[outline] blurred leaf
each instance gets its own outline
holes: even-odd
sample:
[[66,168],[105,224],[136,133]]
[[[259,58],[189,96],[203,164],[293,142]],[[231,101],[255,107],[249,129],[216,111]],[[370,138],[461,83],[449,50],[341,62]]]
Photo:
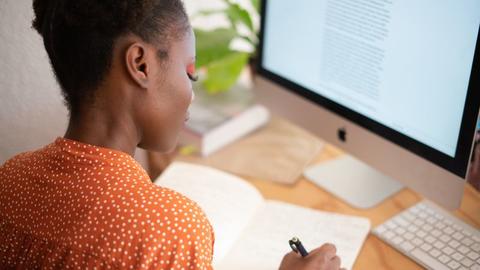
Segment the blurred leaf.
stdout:
[[192,15],[191,15],[190,19],[192,20],[198,17],[204,16],[208,16],[216,14],[225,14],[226,12],[226,10],[224,9],[218,9],[216,10],[202,10],[197,12]]
[[252,5],[259,14],[260,11],[260,1],[258,0],[251,0]]
[[[237,81],[240,74],[248,62],[248,58],[252,53],[236,51],[229,48],[233,40],[247,42],[255,46],[257,42],[257,34],[254,28],[253,22],[249,12],[233,0],[222,0],[227,6],[222,10],[207,10],[199,12],[198,15],[207,16],[215,14],[224,14],[231,23],[231,28],[216,29],[207,31],[198,29],[195,29],[197,44],[197,66],[205,69],[205,76],[202,80],[203,86],[207,92],[211,94],[229,90]],[[259,0],[251,0],[254,7],[258,12]],[[244,25],[250,33],[242,33],[238,27]]]
[[246,42],[250,43],[254,48],[256,45],[256,43],[252,38],[247,36],[239,35],[238,38],[245,41]]
[[197,67],[202,67],[207,65],[214,61],[222,58],[229,54],[231,50],[229,48],[231,42],[233,38],[237,36],[236,31],[232,29],[222,28],[210,31],[206,31],[197,29],[194,30],[196,38],[196,63]]
[[186,145],[182,147],[181,147],[179,151],[180,154],[186,156],[188,156],[198,152],[199,151],[197,147],[193,145]]
[[228,91],[237,81],[244,67],[247,63],[249,55],[248,53],[235,51],[231,51],[228,55],[223,58],[211,63],[207,68],[207,76],[203,83],[203,87],[204,86],[208,93],[212,94],[224,91]]
[[254,28],[252,20],[249,13],[244,8],[239,5],[235,3],[230,3],[229,1],[229,6],[227,10],[226,11],[229,18],[234,28],[238,22],[240,22],[247,26],[252,32],[253,33],[254,32]]

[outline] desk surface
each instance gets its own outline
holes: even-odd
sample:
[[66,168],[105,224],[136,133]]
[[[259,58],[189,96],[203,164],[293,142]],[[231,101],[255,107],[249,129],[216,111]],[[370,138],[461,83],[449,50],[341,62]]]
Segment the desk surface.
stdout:
[[[389,218],[423,199],[420,195],[409,189],[405,189],[373,208],[365,210],[361,210],[353,208],[339,199],[303,178],[293,186],[287,186],[270,182],[254,179],[246,179],[250,182],[255,185],[266,198],[280,200],[299,205],[327,211],[363,216],[369,218],[374,226],[378,225]],[[354,265],[354,269],[424,269],[413,261],[400,253],[374,236],[369,235]],[[477,228],[480,228],[480,193],[473,189],[470,185],[466,185],[464,197],[460,208],[453,213],[458,217]],[[317,163],[337,157],[344,153],[331,146],[326,146],[315,161]]]
[[[392,197],[386,200],[376,207],[366,210],[353,208],[324,190],[303,178],[298,181],[295,185],[290,186],[257,179],[243,177],[258,188],[265,198],[279,200],[299,205],[316,209],[334,212],[361,216],[369,218],[372,222],[372,226],[376,226],[405,209],[422,200],[420,195],[409,189],[404,189]],[[424,269],[413,261],[372,235],[369,235],[354,265],[354,269]],[[466,185],[465,192],[461,207],[453,214],[476,228],[480,228],[480,193],[473,189],[470,185]],[[344,154],[333,146],[327,145],[322,151],[313,163],[320,163]],[[181,157],[180,160],[195,162],[196,158],[188,157]]]

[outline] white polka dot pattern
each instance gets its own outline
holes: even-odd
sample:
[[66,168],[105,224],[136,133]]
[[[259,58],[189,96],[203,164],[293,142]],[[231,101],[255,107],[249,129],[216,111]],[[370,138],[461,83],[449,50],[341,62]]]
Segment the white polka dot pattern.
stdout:
[[82,143],[58,137],[55,142],[37,151],[20,154],[5,163],[0,169],[0,268],[45,269],[211,269],[214,238],[213,230],[205,215],[198,205],[177,192],[154,185],[144,170],[132,157],[125,153]]

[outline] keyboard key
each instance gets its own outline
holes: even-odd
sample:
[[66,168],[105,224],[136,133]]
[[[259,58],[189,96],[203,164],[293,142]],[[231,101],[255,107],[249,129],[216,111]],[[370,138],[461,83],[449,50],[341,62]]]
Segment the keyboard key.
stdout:
[[431,244],[435,242],[436,240],[435,238],[430,235],[429,234],[426,238],[425,236],[425,241]]
[[426,224],[423,226],[423,230],[428,232],[432,230],[433,228],[430,224]]
[[396,228],[397,226],[394,222],[390,221],[389,220],[386,224],[385,222],[385,226],[389,229],[392,230]]
[[424,238],[427,234],[425,231],[421,230],[420,230],[416,232],[416,235],[420,238]]
[[461,264],[462,264],[467,267],[468,267],[472,266],[474,262],[468,258],[464,257],[466,258],[464,258],[461,260]]
[[415,206],[413,208],[412,206],[409,210],[410,213],[415,214],[415,215],[419,213],[420,211],[419,207]]
[[[425,251],[428,251],[433,248],[432,247],[430,244],[425,243],[423,244],[422,244],[420,248]],[[463,259],[463,256],[462,257]]]
[[443,231],[444,232],[447,234],[451,235],[452,234],[455,232],[451,227],[448,226],[444,228]]
[[454,259],[458,261],[462,260],[464,257],[464,256],[457,252],[453,254],[452,257]]
[[441,230],[447,226],[442,222],[439,222],[435,224],[434,227],[440,230]]
[[458,269],[460,267],[460,263],[456,262],[458,261],[453,260],[451,261],[446,265],[452,269]]
[[419,245],[423,244],[423,240],[420,239],[420,238],[416,238],[412,240],[412,243],[416,246],[421,246]]
[[441,263],[445,264],[449,262],[451,259],[450,257],[444,254],[442,254],[442,255],[438,257],[438,259]]
[[440,236],[440,240],[446,243],[448,243],[451,239],[451,237],[445,234],[444,234]]
[[421,227],[425,222],[424,221],[420,219],[416,219],[414,222],[415,225],[419,227]]
[[464,229],[463,228],[462,232],[465,236],[470,237],[472,236],[472,232],[470,230]]
[[472,238],[474,242],[480,243],[480,236],[478,236],[474,235]]
[[454,251],[451,247],[448,246],[442,249],[443,254],[444,253],[447,255],[451,255]]
[[426,219],[426,220],[428,223],[433,225],[434,224],[438,221],[437,220],[435,217],[431,216]]
[[469,258],[473,260],[478,260],[476,259],[480,258],[480,255],[477,253],[472,251],[468,253],[467,256]]
[[478,264],[473,265],[470,269],[473,270],[480,270],[480,265]]
[[456,248],[461,244],[459,242],[455,240],[451,240],[448,244],[450,244],[448,245],[455,249]]
[[459,232],[455,232],[452,236],[454,239],[459,240],[463,239],[464,237],[464,235],[463,234]]
[[419,249],[414,249],[410,254],[414,257],[432,269],[441,270],[449,270],[446,266],[430,256],[430,255]]
[[407,227],[407,231],[414,233],[417,231],[418,231],[419,228],[416,226],[412,224],[411,224]]
[[435,229],[431,232],[431,236],[432,235],[435,237],[439,237],[442,233],[442,232],[436,229]]
[[446,245],[442,242],[437,240],[433,245],[435,248],[440,249],[444,248],[445,246]]
[[464,255],[468,253],[469,251],[470,253],[470,249],[467,247],[463,245],[462,245],[457,249],[461,254],[465,254]]
[[402,214],[403,218],[404,218],[409,221],[412,221],[417,218],[412,214],[408,212],[404,212],[406,213]]
[[435,213],[434,212],[431,208],[430,206],[426,205],[425,210],[424,208],[425,213],[426,211],[428,215],[431,216]]
[[394,217],[394,222],[403,227],[409,226],[407,225],[409,224],[403,217],[399,216],[395,218]]
[[429,253],[431,255],[434,257],[437,257],[441,255],[441,252],[437,249],[433,248],[435,249],[430,250]]
[[461,226],[455,223],[453,224],[452,225],[452,226],[455,230],[460,231],[463,229]]
[[411,240],[415,237],[412,233],[408,232],[403,235],[405,239],[410,240]]
[[468,237],[466,237],[462,239],[461,242],[463,244],[466,246],[469,246],[473,244],[474,243],[472,239]]
[[414,248],[414,247],[411,243],[407,242],[404,242],[400,245],[401,249],[402,249],[408,252]]
[[400,227],[397,227],[395,230],[395,231],[398,235],[402,235],[406,232],[404,228]]
[[476,252],[480,252],[480,243],[476,243],[472,245],[471,248]]
[[398,236],[397,236],[393,238],[392,241],[393,244],[397,245],[403,242],[404,241],[402,237]]

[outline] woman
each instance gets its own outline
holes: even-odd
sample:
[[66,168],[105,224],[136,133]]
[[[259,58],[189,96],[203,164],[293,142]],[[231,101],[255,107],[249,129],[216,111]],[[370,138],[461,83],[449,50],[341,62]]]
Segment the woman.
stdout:
[[[75,0],[33,0],[35,16],[33,26],[41,36],[70,113],[70,120],[66,134],[40,150],[21,154],[7,161],[0,170],[0,268],[112,269],[211,269],[214,239],[212,227],[202,211],[193,201],[171,190],[155,186],[141,167],[132,157],[137,146],[153,151],[168,152],[174,148],[178,134],[188,116],[187,109],[193,98],[191,80],[195,80],[194,68],[195,60],[194,36],[182,3],[178,0]],[[313,251],[304,260],[294,253],[287,254],[281,263],[280,269],[336,269],[341,265],[334,246],[327,244]]]

